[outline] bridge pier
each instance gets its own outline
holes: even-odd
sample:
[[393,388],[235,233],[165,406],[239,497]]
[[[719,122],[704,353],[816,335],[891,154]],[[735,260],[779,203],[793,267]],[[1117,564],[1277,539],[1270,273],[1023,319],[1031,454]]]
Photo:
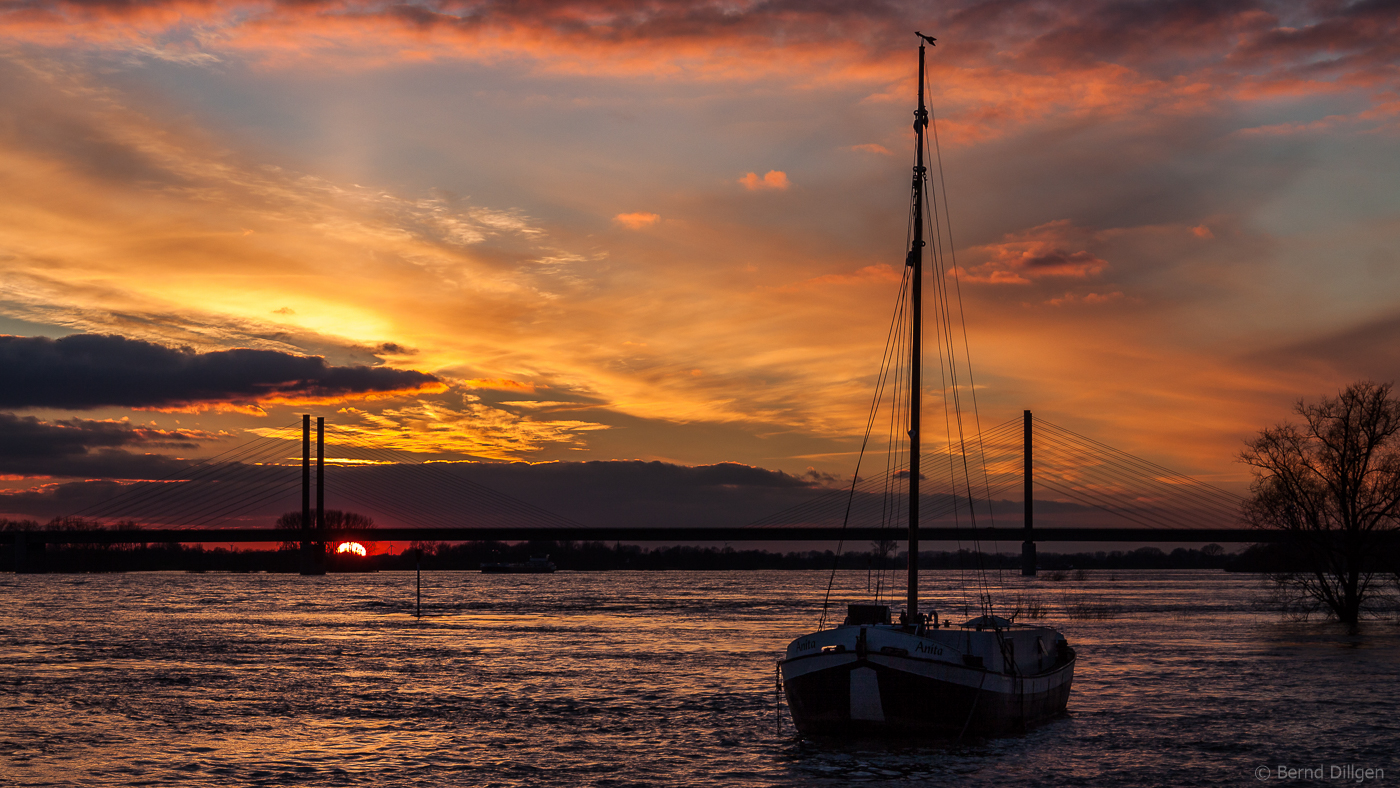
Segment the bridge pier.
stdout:
[[318,542],[303,542],[300,554],[300,574],[309,576],[322,575],[326,574],[324,550]]
[[40,574],[46,572],[47,543],[43,538],[23,531],[17,531],[12,546],[14,562],[14,573],[19,574]]

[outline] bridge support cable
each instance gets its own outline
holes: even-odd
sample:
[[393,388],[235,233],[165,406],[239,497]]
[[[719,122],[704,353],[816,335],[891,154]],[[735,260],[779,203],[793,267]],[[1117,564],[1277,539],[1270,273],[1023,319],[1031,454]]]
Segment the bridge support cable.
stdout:
[[[1202,521],[1234,521],[1234,512],[1225,510],[1207,511],[1185,508],[1159,496],[1144,500],[1142,495],[1124,491],[1125,483],[1122,478],[1090,469],[1077,473],[1072,480],[1050,471],[1042,473],[1036,483],[1078,502],[1111,512],[1151,527],[1200,527]],[[1070,462],[1076,460],[1075,456],[1041,446],[1041,455],[1049,455],[1049,459]]]
[[1144,476],[1164,477],[1173,479],[1190,489],[1193,495],[1214,500],[1225,506],[1235,506],[1241,501],[1240,496],[1175,471],[1147,460],[1127,453],[1096,440],[1051,423],[1036,419],[1037,423],[1051,432],[1057,433],[1088,448],[1091,452],[1095,452],[1102,456],[1115,458],[1118,463],[1141,468]]
[[[356,485],[357,494],[348,493],[348,485],[333,483],[330,488],[334,494],[352,498],[375,509],[388,511],[408,522],[443,522],[443,516],[437,512],[457,510],[486,525],[510,525],[560,528],[583,527],[574,521],[462,477],[459,463],[430,461],[405,451],[378,447],[333,429],[331,439],[335,448],[347,450],[372,464],[361,466],[350,466],[330,477],[380,475],[382,485],[364,484]],[[381,486],[385,492],[372,493],[368,490]]]
[[[1000,424],[965,440],[971,453],[966,468],[958,452],[930,452],[922,457],[919,470],[926,480],[920,495],[921,528],[930,528],[985,500],[989,511],[1012,511],[1011,489],[1032,477],[1034,487],[1051,494],[1036,504],[1035,515],[1054,524],[1056,503],[1068,503],[1148,528],[1177,530],[1238,523],[1240,497],[1033,416],[1034,464],[1026,468],[1025,417]],[[350,431],[327,428],[318,419],[317,520],[324,516],[326,494],[351,501],[373,513],[383,512],[407,524],[451,529],[465,518],[473,525],[489,529],[538,527],[556,532],[587,528],[570,519],[464,478],[469,466],[376,445]],[[295,422],[158,479],[130,483],[118,495],[74,513],[70,519],[130,520],[142,525],[196,528],[226,523],[251,514],[262,520],[269,505],[295,499],[298,478],[295,451]],[[815,490],[809,499],[749,523],[745,528],[813,528],[847,523],[854,528],[881,530],[900,517],[899,500],[907,490],[908,472],[891,467],[869,477],[854,479],[848,489]],[[325,457],[326,440],[342,457]],[[980,484],[969,475],[982,472]]]
[[1109,502],[1112,507],[1136,511],[1157,521],[1165,527],[1195,527],[1238,523],[1241,498],[1162,467],[1095,442],[1083,441],[1052,425],[1046,425],[1039,443],[1041,451],[1056,461],[1044,463],[1043,472],[1059,479],[1062,493],[1067,489],[1080,499],[1091,498],[1097,503]]
[[1092,440],[1052,424],[1042,423],[1042,427],[1055,443],[1083,456],[1093,458],[1107,467],[1116,468],[1151,488],[1173,495],[1198,502],[1198,506],[1225,509],[1235,509],[1242,499],[1234,494]]
[[236,517],[259,505],[285,496],[287,490],[282,478],[287,475],[281,464],[288,452],[287,428],[281,428],[269,436],[263,436],[156,480],[138,482],[118,495],[74,513],[71,517],[99,520],[127,520],[146,525],[175,525],[196,527]]
[[[1027,413],[1020,418],[1006,422],[966,441],[979,448],[975,457],[986,476],[982,485],[987,505],[1009,510],[1014,503],[1005,498],[1015,486],[1022,486],[1022,506],[1033,500],[1033,489],[1051,494],[1033,505],[1027,520],[1034,525],[1037,513],[1053,522],[1059,517],[1057,504],[1069,503],[1150,529],[1178,532],[1184,529],[1220,529],[1237,525],[1241,497],[1030,415],[1029,422],[1032,444],[1027,444]],[[753,528],[805,528],[825,526],[841,522],[840,511],[847,503],[848,490],[832,490],[747,524]],[[889,518],[881,507],[884,496],[897,488],[899,480],[888,473],[858,480],[849,523],[878,528]],[[921,510],[921,527],[928,528],[972,504],[965,495],[956,494],[967,482],[956,474],[952,482],[928,487]],[[920,470],[931,478],[943,477],[958,459],[946,451],[926,456]],[[1024,489],[1029,478],[1032,491]]]
[[[574,525],[571,521],[462,478],[454,471],[457,464],[425,461],[407,452],[381,449],[340,435],[336,442],[340,448],[352,447],[375,461],[378,465],[347,468],[348,473],[359,475],[381,474],[386,488],[394,491],[392,497],[384,492],[375,498],[385,506],[414,511],[417,518],[440,518],[433,511],[463,510],[478,519],[487,519],[508,523],[567,526]],[[411,467],[414,478],[405,476]]]
[[347,479],[341,474],[332,474],[328,482],[328,489],[331,495],[351,502],[368,512],[387,515],[407,526],[428,526],[440,528],[454,527],[454,523],[441,513],[449,508],[442,498],[434,498],[431,506],[424,504],[421,498],[410,493],[391,499],[369,492],[366,488],[371,485],[358,484],[353,480]]
[[[799,527],[806,525],[839,523],[849,495],[849,489],[832,489],[809,500],[748,523],[746,527],[786,526]],[[902,492],[899,486],[903,470],[888,470],[883,473],[858,480],[855,486],[857,499],[851,517],[852,523],[879,523],[887,518],[882,504],[887,495],[899,498]],[[938,484],[920,496],[928,502],[921,511],[921,521],[937,520],[952,513],[956,507],[967,507],[966,494],[958,493],[952,484]],[[924,456],[919,472],[930,480],[944,477],[949,466],[956,469],[957,459],[946,452],[934,452]],[[1004,446],[1020,422],[1018,418],[992,428],[980,439],[988,446]],[[994,495],[1017,483],[1020,475],[1004,471],[993,474],[998,478],[989,489]],[[989,461],[984,464],[997,470],[1008,461],[1002,451],[995,462]],[[955,485],[962,488],[964,484],[959,476]]]
[[[1138,517],[1162,527],[1199,527],[1203,522],[1216,524],[1234,522],[1237,509],[1213,508],[1203,509],[1153,490],[1143,491],[1141,481],[1118,471],[1095,468],[1081,456],[1064,451],[1058,447],[1041,445],[1040,454],[1048,459],[1037,482],[1042,488],[1053,488],[1060,494],[1078,502],[1119,513],[1132,512]],[[1076,468],[1075,473],[1069,474],[1054,470],[1055,466]]]
[[133,517],[141,522],[175,524],[191,527],[200,527],[217,521],[235,518],[265,504],[291,497],[297,482],[291,467],[270,463],[263,464],[243,464],[227,469],[225,474],[186,482],[174,489],[166,500],[152,500],[145,505],[145,516]]
[[[378,469],[341,467],[339,473],[331,473],[326,486],[332,498],[347,500],[366,512],[389,517],[407,526],[428,526],[446,528],[455,525],[444,512],[469,508],[470,503],[454,499],[442,493],[425,493],[421,479],[417,485],[403,483],[403,480],[381,479],[379,484],[348,478],[348,474],[362,475]],[[399,468],[385,467],[389,473],[397,473]]]
[[357,505],[362,510],[379,514],[388,514],[390,518],[410,527],[450,528],[453,524],[434,513],[420,507],[409,510],[383,500],[358,494],[354,485],[341,482],[331,484],[331,491],[334,497],[338,497]]
[[1120,495],[1132,495],[1137,501],[1157,501],[1162,507],[1187,512],[1213,513],[1217,516],[1233,517],[1238,505],[1223,504],[1216,501],[1201,499],[1175,485],[1158,485],[1126,468],[1106,463],[1097,463],[1091,458],[1077,452],[1053,444],[1045,450],[1056,456],[1064,466],[1075,468],[1074,473],[1062,473],[1061,477],[1066,483],[1075,484],[1091,478],[1095,483]]
[[[301,420],[303,452],[295,457],[295,422],[156,480],[135,483],[118,495],[69,516],[100,520],[130,520],[142,525],[196,528],[226,522],[280,500],[292,502],[301,486],[304,525],[323,521],[326,492],[354,501],[372,512],[389,511],[407,524],[425,524],[448,529],[461,522],[449,513],[457,510],[488,527],[582,528],[576,522],[461,477],[455,463],[430,462],[403,451],[384,449],[346,435],[332,435],[332,440],[372,463],[369,467],[346,467],[346,473],[326,472],[324,419],[318,419],[316,507],[309,507],[309,417]],[[353,478],[366,472],[379,476],[378,484],[357,484]],[[303,467],[298,475],[294,463],[299,460]]]
[[288,472],[281,481],[255,488],[237,497],[221,497],[216,499],[193,516],[184,516],[179,514],[169,515],[165,519],[182,523],[185,527],[200,528],[221,521],[231,520],[259,510],[266,510],[267,505],[282,501],[290,503],[294,500],[298,483],[294,474]]
[[[750,526],[781,525],[800,525],[813,521],[830,521],[828,514],[832,504],[837,503],[844,505],[848,489],[833,489],[812,499],[751,522]],[[857,494],[867,496],[872,500],[878,500],[891,490],[891,481],[899,482],[905,473],[902,469],[860,479],[856,485]],[[942,470],[952,463],[954,459],[942,452],[928,454],[921,464],[921,474],[930,478],[938,478],[943,475]],[[951,486],[930,487],[930,495],[952,495]]]
[[[132,482],[118,494],[74,512],[68,517],[101,520],[121,519],[125,514],[132,519],[143,519],[138,515],[154,501],[169,502],[179,497],[180,491],[188,491],[192,485],[218,478],[227,478],[229,474],[247,468],[249,464],[260,462],[285,451],[287,438],[279,437],[260,437],[155,479]],[[286,433],[294,425],[288,425],[273,432]]]
[[1144,516],[1141,512],[1126,508],[1115,506],[1111,499],[1106,499],[1101,496],[1085,495],[1082,491],[1051,481],[1042,479],[1037,482],[1045,489],[1058,493],[1088,508],[1093,508],[1137,524],[1145,528],[1163,530],[1169,530],[1173,528],[1170,522],[1149,516]]
[[[337,446],[354,448],[373,460],[388,473],[401,472],[408,468],[416,468],[424,481],[429,477],[442,485],[424,484],[414,493],[432,495],[431,500],[442,503],[470,504],[478,515],[487,513],[509,521],[516,520],[543,526],[551,524],[562,527],[578,524],[556,514],[463,478],[453,471],[459,467],[459,463],[430,461],[401,450],[385,449],[345,436],[336,436]],[[440,490],[444,487],[457,492],[457,497],[448,496]],[[377,470],[366,466],[365,471]]]

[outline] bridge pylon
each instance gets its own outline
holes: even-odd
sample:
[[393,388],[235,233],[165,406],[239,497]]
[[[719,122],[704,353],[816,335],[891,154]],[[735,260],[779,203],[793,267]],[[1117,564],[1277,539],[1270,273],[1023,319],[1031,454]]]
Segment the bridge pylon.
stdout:
[[1022,546],[1022,564],[1021,575],[1026,576],[1035,576],[1037,560],[1033,529],[1033,508],[1034,498],[1032,489],[1033,479],[1033,465],[1032,412],[1028,409],[1023,412],[1023,493],[1024,515],[1024,540]]
[[313,518],[311,503],[311,415],[303,415],[302,513],[301,526],[304,536],[300,549],[300,574],[305,575],[322,575],[326,574],[325,546],[323,542],[312,537],[320,536],[323,524],[324,494],[324,418],[317,417],[317,507]]

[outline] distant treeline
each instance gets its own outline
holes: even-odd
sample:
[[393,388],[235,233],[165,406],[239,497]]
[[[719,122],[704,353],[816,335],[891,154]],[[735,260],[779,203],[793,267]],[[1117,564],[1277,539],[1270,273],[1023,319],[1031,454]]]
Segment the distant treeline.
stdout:
[[[546,555],[562,570],[589,571],[626,570],[688,570],[831,569],[868,570],[904,568],[905,554],[875,549],[844,552],[838,557],[831,549],[783,552],[727,547],[681,545],[649,548],[633,544],[549,541],[517,543],[481,541],[461,543],[415,543],[406,551],[359,556],[347,554],[328,555],[329,571],[411,570],[420,563],[424,570],[478,570],[483,563],[524,562],[533,556]],[[39,551],[33,543],[28,546],[30,571],[67,572],[180,571],[299,572],[300,559],[294,542],[271,549],[206,548],[200,545],[140,542],[140,529],[129,525],[118,529],[131,534],[131,542],[105,545],[51,544]],[[1268,571],[1273,569],[1258,546],[1238,555],[1227,554],[1218,544],[1199,549],[1176,548],[1169,553],[1153,546],[1124,551],[1081,553],[1040,553],[1038,565],[1045,571],[1104,569],[1225,569],[1233,571]],[[1020,555],[964,551],[920,551],[921,569],[1020,569]],[[94,526],[90,523],[58,522],[42,527],[31,521],[0,521],[0,530],[53,531]],[[15,569],[13,547],[5,544],[0,547],[0,572]]]
[[[1308,553],[1313,548],[1301,543],[1276,542],[1251,545],[1226,564],[1227,571],[1280,574],[1289,573],[1312,573],[1313,564]],[[1400,550],[1391,548],[1376,550],[1357,559],[1356,566],[1363,572],[1400,575]]]

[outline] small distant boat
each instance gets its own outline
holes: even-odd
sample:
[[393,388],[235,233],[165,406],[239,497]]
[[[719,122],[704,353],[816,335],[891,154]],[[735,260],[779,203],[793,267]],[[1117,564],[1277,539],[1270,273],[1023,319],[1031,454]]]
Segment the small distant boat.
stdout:
[[484,563],[481,567],[481,573],[506,574],[544,574],[556,572],[557,568],[549,559],[549,555],[532,557],[525,563]]
[[[916,157],[910,243],[906,261],[907,303],[899,314],[907,315],[908,381],[894,390],[908,395],[901,426],[909,437],[906,466],[908,534],[907,604],[894,620],[887,604],[850,604],[844,622],[829,629],[825,625],[792,641],[779,663],[783,687],[794,724],[802,734],[930,738],[1011,735],[1064,714],[1070,693],[1077,653],[1053,627],[1023,625],[992,614],[990,596],[981,595],[982,615],[955,626],[932,610],[920,610],[918,562],[920,517],[921,441],[922,282],[925,204],[924,131],[930,120],[924,99],[924,43],[934,41],[920,34],[918,107],[915,116]],[[956,376],[949,365],[953,391],[943,397],[949,423],[961,425]],[[975,460],[962,448],[957,458],[965,468]],[[939,320],[947,321],[946,290]],[[940,341],[951,348],[951,339],[941,335]],[[971,515],[972,497],[970,488],[966,497]]]

